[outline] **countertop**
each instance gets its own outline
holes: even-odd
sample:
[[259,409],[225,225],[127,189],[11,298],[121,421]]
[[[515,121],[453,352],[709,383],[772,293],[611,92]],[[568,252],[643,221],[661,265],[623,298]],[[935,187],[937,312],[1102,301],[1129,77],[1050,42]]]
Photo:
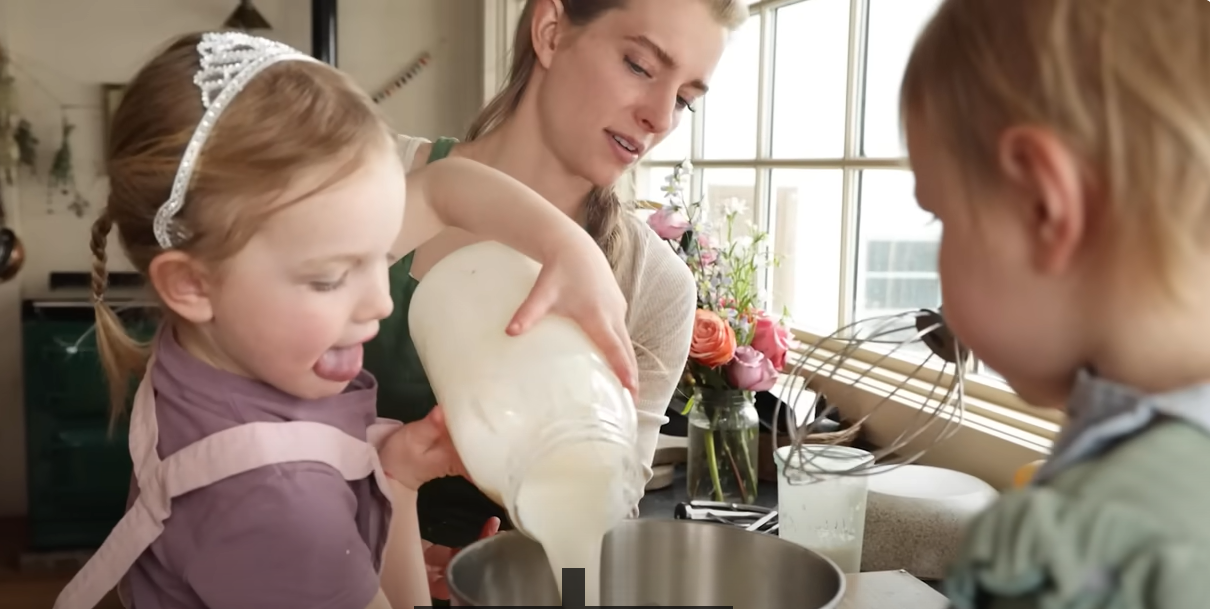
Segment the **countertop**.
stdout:
[[846,575],[846,593],[838,609],[949,609],[948,599],[926,584],[904,571],[885,571]]
[[[679,503],[687,501],[686,476],[685,466],[681,464],[676,467],[672,483],[669,487],[652,491],[648,491],[640,502],[639,507],[640,518],[661,518],[670,519],[674,517],[675,506]],[[753,503],[762,507],[777,508],[777,483],[761,481],[758,486],[757,497]]]

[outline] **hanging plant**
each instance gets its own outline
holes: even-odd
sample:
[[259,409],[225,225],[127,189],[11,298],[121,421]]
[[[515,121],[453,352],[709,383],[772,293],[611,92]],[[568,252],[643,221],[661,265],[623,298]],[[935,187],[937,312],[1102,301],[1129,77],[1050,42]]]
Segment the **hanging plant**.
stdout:
[[70,196],[71,200],[66,207],[77,217],[82,217],[91,206],[90,202],[81,194],[77,186],[74,168],[74,158],[71,145],[71,137],[75,127],[64,115],[62,125],[62,142],[60,147],[54,155],[49,173],[47,202],[48,206],[48,214],[53,214],[53,194],[55,189],[59,190],[60,194]]
[[22,161],[22,151],[16,136],[20,125],[24,122],[19,119],[16,108],[15,78],[11,74],[8,54],[0,44],[0,172],[7,184],[12,185],[15,180],[15,174]]
[[37,147],[39,143],[39,139],[34,135],[31,123],[27,120],[21,119],[17,122],[17,126],[13,137],[17,151],[18,165],[23,166],[28,168],[32,174],[36,175]]
[[71,136],[75,126],[64,117],[62,124],[62,138],[61,145],[54,155],[49,175],[49,187],[54,188],[59,188],[62,194],[68,195],[75,184],[74,166],[71,145]]

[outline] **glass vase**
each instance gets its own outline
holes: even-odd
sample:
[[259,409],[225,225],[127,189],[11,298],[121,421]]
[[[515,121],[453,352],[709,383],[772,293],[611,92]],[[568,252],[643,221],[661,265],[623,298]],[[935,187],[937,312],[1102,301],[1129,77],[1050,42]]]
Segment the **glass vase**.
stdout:
[[704,500],[735,503],[753,503],[757,496],[758,476],[757,472],[759,420],[752,393],[739,390],[721,390],[697,389],[688,418],[687,494],[690,500]]

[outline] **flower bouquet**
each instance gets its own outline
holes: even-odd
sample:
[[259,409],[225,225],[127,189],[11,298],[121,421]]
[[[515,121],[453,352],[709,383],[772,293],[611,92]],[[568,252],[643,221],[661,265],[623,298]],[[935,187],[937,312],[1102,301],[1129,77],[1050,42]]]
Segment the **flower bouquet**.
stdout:
[[758,439],[760,425],[755,406],[755,392],[771,390],[785,365],[791,338],[783,316],[776,318],[764,312],[760,288],[761,270],[777,263],[768,253],[766,234],[750,226],[745,237],[735,237],[735,227],[743,208],[736,200],[726,201],[722,213],[721,230],[714,231],[700,202],[686,203],[684,195],[692,168],[687,161],[677,165],[664,186],[665,203],[650,205],[658,209],[648,218],[648,225],[672,247],[693,273],[699,293],[689,357],[679,390],[688,398],[684,412],[689,417],[687,479],[689,499],[753,503],[757,494]]

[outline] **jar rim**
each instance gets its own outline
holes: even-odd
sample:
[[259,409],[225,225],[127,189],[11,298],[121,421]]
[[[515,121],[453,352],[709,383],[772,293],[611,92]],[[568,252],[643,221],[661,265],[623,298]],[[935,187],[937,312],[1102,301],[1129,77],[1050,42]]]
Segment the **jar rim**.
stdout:
[[[866,466],[875,461],[875,456],[871,452],[855,447],[830,444],[821,444],[803,443],[798,447],[799,451],[795,459],[803,469],[823,474],[841,473]],[[791,452],[796,447],[789,445],[777,448],[774,452],[775,463],[778,469],[784,469]],[[804,463],[804,455],[808,458]],[[821,467],[820,462],[826,464]]]

